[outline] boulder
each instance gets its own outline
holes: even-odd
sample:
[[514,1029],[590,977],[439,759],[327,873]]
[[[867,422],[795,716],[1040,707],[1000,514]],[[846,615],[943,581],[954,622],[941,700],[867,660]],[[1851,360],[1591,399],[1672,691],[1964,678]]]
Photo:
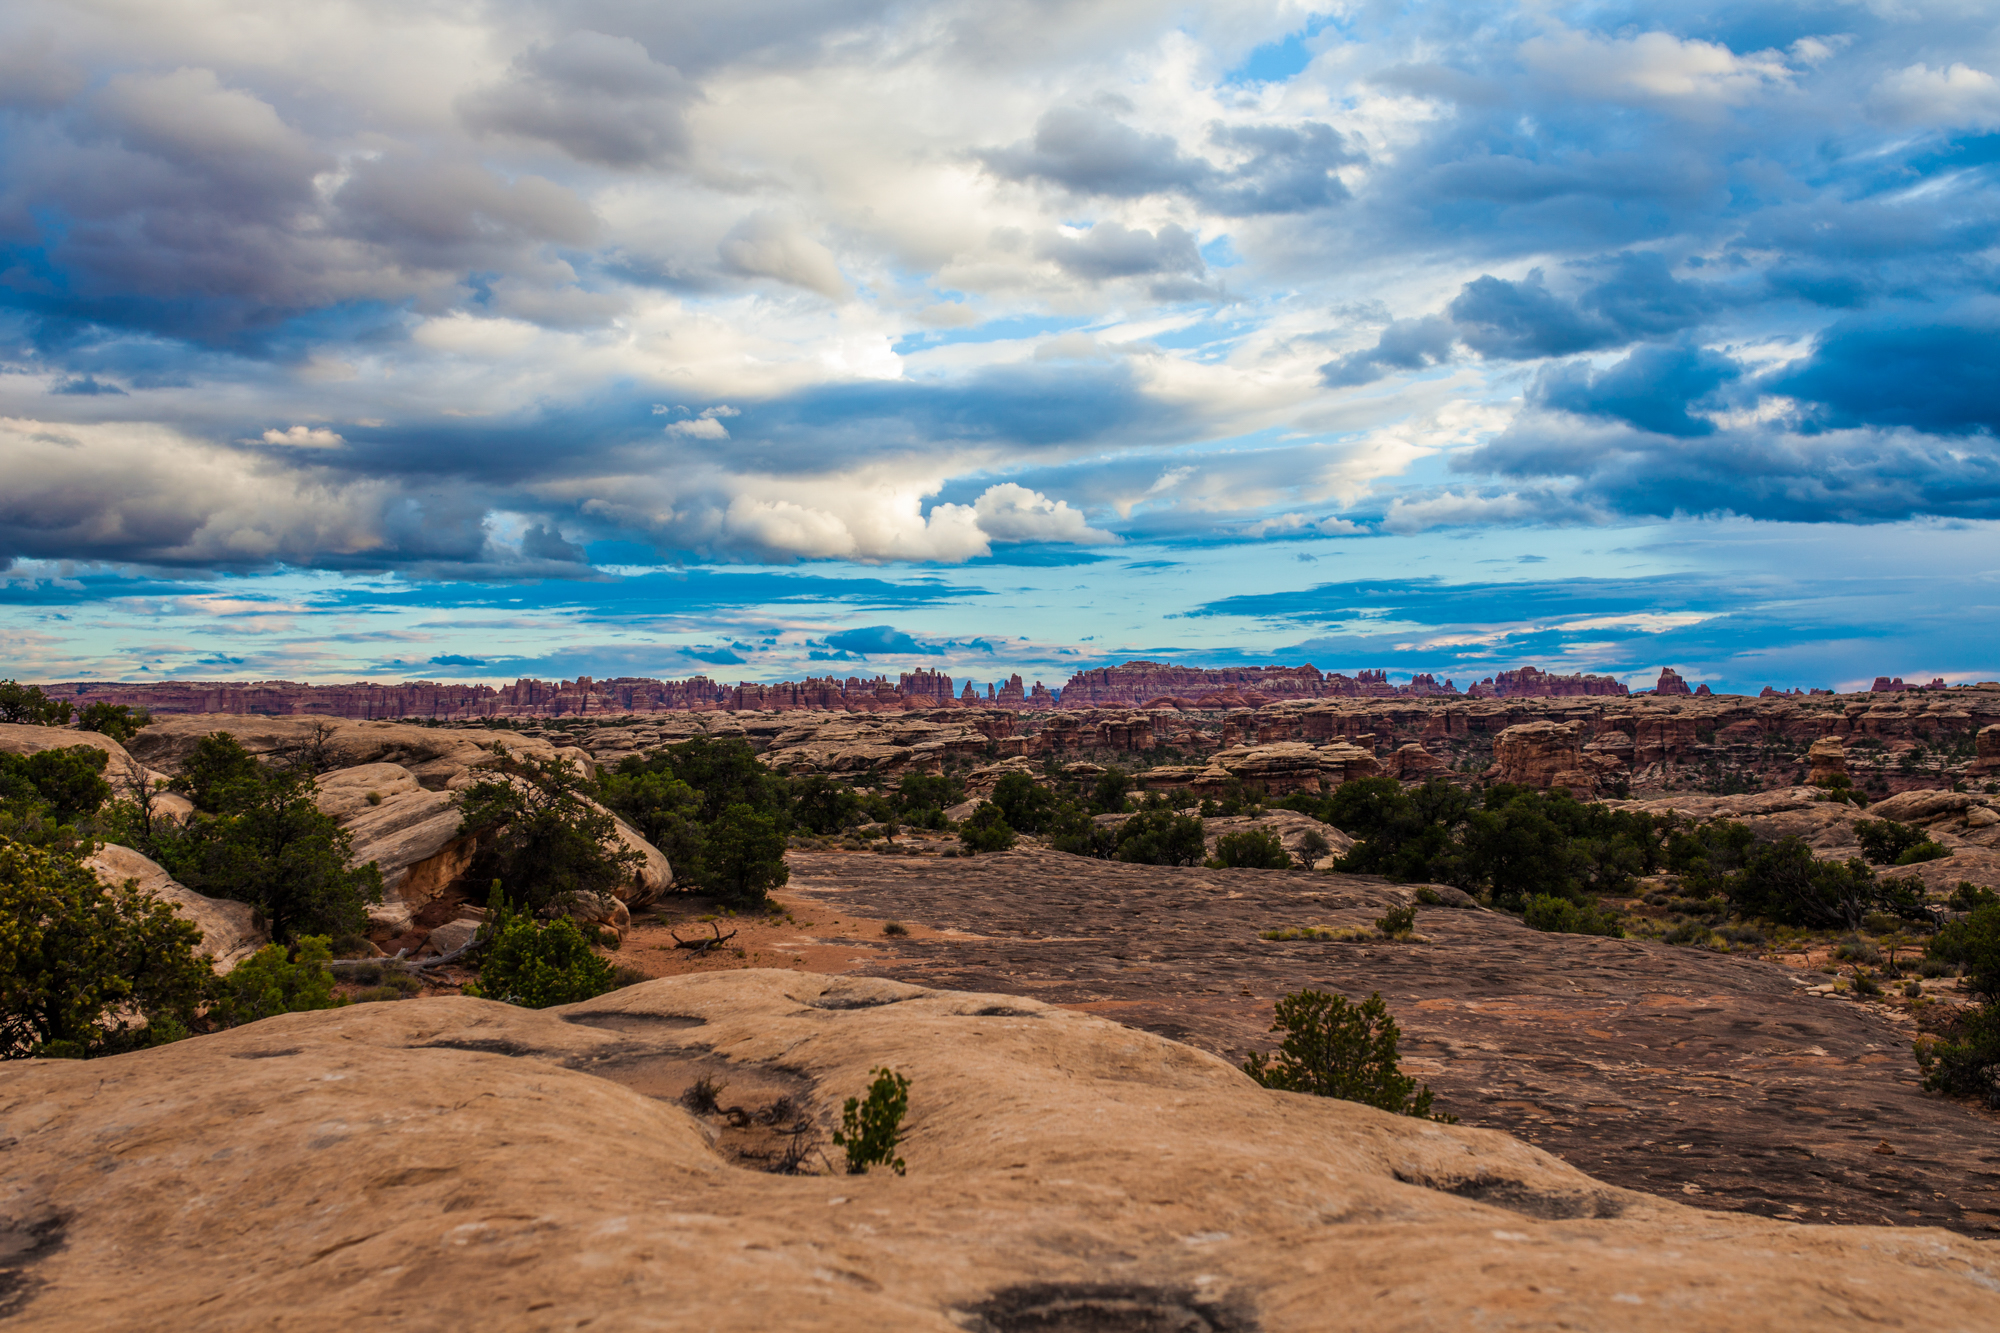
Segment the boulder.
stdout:
[[[732,970],[650,982],[546,1012],[451,996],[284,1015],[227,1032],[106,1060],[9,1062],[0,1073],[10,1120],[8,1234],[33,1238],[10,1255],[9,1326],[32,1330],[327,1327],[464,1328],[472,1311],[497,1327],[879,1330],[1026,1329],[1610,1329],[1659,1333],[1751,1328],[1971,1330],[1991,1325],[2000,1267],[1990,1245],[1934,1227],[1835,1225],[1712,1211],[1609,1185],[1511,1135],[1259,1087],[1229,1062],[1150,1032],[1025,998],[775,970]],[[682,1107],[679,1093],[708,1076],[754,1116],[782,1098],[822,1128],[884,1066],[911,1078],[904,1175],[776,1175],[747,1152],[770,1141]]]
[[1449,766],[1419,743],[1410,743],[1402,746],[1390,756],[1386,766],[1388,772],[1402,780],[1420,780],[1430,775],[1447,770]]
[[1983,727],[1975,735],[1975,758],[1969,766],[1969,771],[1977,773],[1991,773],[2000,770],[2000,723]]
[[1844,743],[1838,738],[1829,736],[1814,741],[1806,753],[1809,770],[1807,779],[1808,785],[1821,786],[1830,785],[1832,778],[1848,776],[1846,764]]
[[400,765],[376,762],[321,774],[316,783],[315,803],[321,812],[343,823],[382,804],[384,800],[422,790],[416,776]]
[[1494,744],[1495,777],[1498,781],[1519,784],[1542,790],[1563,785],[1580,797],[1595,792],[1596,773],[1584,757],[1576,728],[1546,720],[1509,726],[1496,737]]
[[195,924],[203,934],[196,952],[209,959],[217,972],[226,975],[237,963],[271,941],[267,932],[256,924],[254,909],[248,904],[206,897],[179,884],[159,865],[132,848],[107,843],[84,861],[108,887],[134,880],[140,890],[170,904],[177,915]]
[[438,956],[448,954],[472,941],[483,923],[483,917],[461,917],[437,926],[430,931],[427,943],[428,949]]
[[1924,825],[1945,821],[1957,822],[1958,817],[1975,805],[1984,805],[1987,799],[1972,794],[1933,789],[1919,789],[1900,793],[1872,803],[1866,811],[1868,818],[1893,820],[1902,823]]
[[476,833],[461,833],[461,814],[451,794],[414,788],[384,799],[378,806],[362,805],[344,824],[353,840],[352,864],[376,863],[383,876],[383,903],[369,908],[372,933],[400,934],[409,929],[416,913],[446,890],[468,870],[477,848]]

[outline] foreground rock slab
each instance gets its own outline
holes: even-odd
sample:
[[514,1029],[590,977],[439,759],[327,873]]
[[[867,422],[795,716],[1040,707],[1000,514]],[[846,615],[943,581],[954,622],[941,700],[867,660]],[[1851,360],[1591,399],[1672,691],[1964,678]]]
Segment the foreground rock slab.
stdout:
[[[1990,1329],[2000,1254],[1943,1231],[1803,1226],[1698,1210],[1607,1186],[1508,1136],[1259,1088],[1227,1064],[1190,1047],[1027,1000],[763,970],[656,981],[577,1006],[539,1013],[459,998],[376,1004],[277,1019],[112,1060],[20,1063],[0,1071],[0,1141],[6,1144],[0,1315],[18,1329],[393,1327],[998,1330],[1617,1328]],[[908,1176],[782,1176],[755,1168],[674,1099],[700,1074],[804,1107],[824,1126],[881,1064],[912,1077]]]
[[1411,888],[1361,876],[1134,866],[1023,848],[1006,854],[951,859],[794,851],[787,899],[837,914],[919,923],[941,933],[877,941],[856,969],[923,984],[1015,993],[1096,1013],[1203,1047],[1234,1063],[1275,1043],[1268,1031],[1275,997],[1307,986],[1362,997],[1379,990],[1404,1031],[1405,1067],[1437,1090],[1439,1109],[1522,1136],[1605,1180],[1707,1205],[1814,1221],[1946,1225],[1975,1235],[2000,1235],[2000,1117],[1923,1094],[1909,1044],[1915,1032],[1877,1007],[1806,993],[1807,975],[1752,958],[1649,942],[1539,933],[1500,913],[1424,908],[1417,922],[1424,944],[1265,941],[1259,933],[1278,926],[1362,926],[1411,897]]

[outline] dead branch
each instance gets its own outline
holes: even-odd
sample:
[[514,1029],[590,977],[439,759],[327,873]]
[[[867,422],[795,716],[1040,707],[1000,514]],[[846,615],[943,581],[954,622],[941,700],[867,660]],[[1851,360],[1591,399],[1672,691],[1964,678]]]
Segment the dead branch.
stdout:
[[718,923],[711,921],[710,924],[716,938],[709,940],[682,940],[670,926],[668,931],[675,941],[675,948],[690,950],[697,957],[720,946],[736,935],[737,931],[733,930],[726,935],[721,934]]

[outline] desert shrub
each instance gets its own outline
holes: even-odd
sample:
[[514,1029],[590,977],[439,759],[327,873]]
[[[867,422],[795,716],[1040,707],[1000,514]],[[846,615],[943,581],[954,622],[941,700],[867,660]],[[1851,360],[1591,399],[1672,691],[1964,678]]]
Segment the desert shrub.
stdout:
[[702,849],[690,869],[696,883],[727,906],[752,909],[765,903],[770,890],[786,883],[790,874],[784,859],[786,836],[777,814],[757,810],[745,802],[729,806],[707,829]]
[[1958,912],[1970,912],[1982,906],[2000,902],[2000,895],[1988,888],[1975,885],[1968,881],[1961,881],[1955,888],[1945,903],[1950,910]]
[[1913,1045],[1926,1090],[1940,1093],[1980,1097],[1991,1108],[2000,1109],[2000,1004],[1991,1003],[1965,1011],[1950,1020],[1938,1034],[1919,1037]]
[[1953,854],[1951,849],[1933,840],[1923,830],[1885,819],[1857,821],[1855,830],[1866,860],[1876,864],[1911,865],[1948,857]]
[[477,981],[466,987],[462,993],[537,1009],[589,999],[613,989],[613,968],[592,952],[587,935],[565,916],[543,923],[513,912],[496,901],[481,932],[486,943]]
[[275,940],[287,942],[306,933],[334,937],[360,933],[366,926],[365,904],[381,900],[381,877],[375,864],[351,867],[352,837],[313,803],[313,775],[305,768],[267,772],[231,737],[220,733],[202,739],[175,785],[195,802],[198,813],[184,824],[168,820],[131,820],[129,834],[135,847],[162,865],[177,881],[202,894],[249,903],[261,912]]
[[1035,782],[1028,774],[1016,772],[1004,775],[995,786],[990,803],[995,806],[1010,827],[1020,833],[1038,834],[1053,821],[1058,812],[1059,800],[1054,792]]
[[[1427,1086],[1419,1090],[1415,1079],[1400,1074],[1398,1058],[1399,1030],[1378,992],[1356,1006],[1340,995],[1304,989],[1278,999],[1271,1031],[1285,1033],[1275,1057],[1253,1052],[1242,1068],[1264,1087],[1360,1102],[1397,1114],[1430,1118],[1433,1095]],[[1456,1117],[1433,1117],[1451,1122]]]
[[1300,940],[1341,942],[1375,939],[1377,932],[1373,927],[1356,926],[1352,927],[1323,927],[1315,925],[1280,928],[1262,931],[1259,937],[1266,940],[1283,942]]
[[861,799],[850,787],[818,774],[794,780],[790,791],[792,812],[796,822],[816,834],[823,836],[834,834],[860,821]]
[[1879,963],[1881,959],[1880,951],[1874,944],[1856,935],[1849,935],[1837,943],[1834,952],[1834,957],[1841,961],[1856,962],[1872,964]]
[[908,774],[902,778],[890,799],[896,817],[909,827],[940,830],[948,826],[943,810],[964,800],[964,786],[961,780],[954,777]]
[[102,777],[108,758],[105,752],[89,745],[52,749],[25,755],[0,753],[0,810],[19,818],[40,814],[59,825],[72,824],[96,812],[113,793],[109,783]]
[[[759,904],[767,891],[788,881],[783,852],[794,821],[792,787],[760,763],[750,745],[736,738],[696,738],[639,756],[628,756],[598,782],[598,793],[604,804],[621,815],[667,855],[682,890],[700,889],[741,907]],[[827,786],[814,789],[816,832],[835,833],[861,808],[863,798],[849,790],[843,796]]]
[[1663,934],[1661,940],[1667,944],[1679,946],[1706,947],[1711,941],[1713,934],[1709,926],[1699,921],[1687,921],[1675,926]]
[[618,839],[613,817],[588,798],[585,777],[568,758],[513,757],[502,750],[498,776],[466,787],[459,795],[462,834],[482,833],[482,844],[471,871],[478,879],[500,881],[509,907],[533,913],[559,911],[581,898],[602,900],[630,881],[643,859]]
[[1127,806],[1127,796],[1131,788],[1131,775],[1117,766],[1110,766],[1093,782],[1087,802],[1092,813],[1105,814],[1125,812]]
[[1764,948],[1768,942],[1764,932],[1752,925],[1738,925],[1721,928],[1715,932],[1731,944],[1746,946],[1754,948]]
[[1014,845],[1017,835],[997,806],[990,802],[981,802],[960,826],[960,838],[965,849],[973,853],[1005,851]]
[[1858,929],[1870,912],[1880,910],[1907,920],[1927,920],[1920,887],[1906,880],[1878,881],[1870,867],[1858,857],[1844,862],[1819,861],[1802,839],[1794,836],[1751,849],[1741,870],[1725,877],[1722,885],[1731,906],[1742,916],[1766,919],[1787,925],[1817,929]]
[[1917,968],[1919,976],[1929,979],[1935,979],[1955,975],[1958,969],[1956,964],[1937,958],[1927,956],[1918,963]]
[[36,685],[23,686],[10,679],[0,681],[0,722],[55,727],[67,725],[75,707],[71,701],[51,699]]
[[1198,817],[1180,814],[1170,809],[1139,811],[1117,829],[1113,856],[1119,861],[1135,864],[1179,866],[1196,866],[1203,861],[1206,849],[1202,821]]
[[36,1056],[86,1057],[157,1043],[189,1032],[215,978],[208,962],[194,953],[201,931],[158,900],[140,893],[133,882],[106,890],[93,872],[74,857],[0,838],[0,1060]]
[[2000,902],[1979,907],[1960,920],[1946,923],[1930,942],[1926,951],[1927,958],[1962,967],[1972,989],[2000,1001]]
[[289,952],[283,944],[269,944],[242,961],[216,984],[217,999],[210,1016],[222,1027],[232,1027],[284,1013],[328,1009],[348,1003],[333,992],[334,977],[326,965],[332,956],[327,937],[307,936],[298,940],[296,951]]
[[899,1128],[908,1108],[909,1079],[886,1068],[870,1070],[874,1077],[865,1099],[849,1098],[844,1105],[842,1130],[833,1133],[832,1142],[845,1150],[848,1174],[864,1174],[871,1165],[886,1165],[898,1175],[905,1174],[905,1163],[895,1152],[903,1136]]
[[1328,855],[1331,850],[1331,844],[1324,834],[1315,829],[1308,829],[1300,838],[1299,859],[1306,868],[1310,868]]
[[883,935],[891,937],[906,937],[910,934],[908,928],[899,922],[892,921],[884,924],[883,929]]
[[1877,978],[1862,968],[1856,967],[1853,977],[1853,987],[1855,995],[1861,998],[1881,998],[1885,991]]
[[1392,908],[1374,922],[1374,928],[1383,935],[1393,939],[1413,933],[1417,911],[1414,905],[1404,904]]
[[1538,931],[1623,938],[1625,934],[1618,912],[1589,907],[1571,900],[1550,895],[1535,895],[1526,902],[1524,920],[1528,926]]
[[1068,804],[1061,809],[1048,827],[1046,835],[1050,848],[1069,854],[1105,859],[1112,856],[1116,848],[1116,828],[1101,827],[1090,815],[1086,807]]
[[122,743],[132,738],[141,729],[151,724],[153,718],[146,709],[99,701],[87,705],[78,713],[77,724],[79,730],[100,733]]
[[1291,869],[1293,862],[1279,835],[1268,829],[1250,828],[1225,834],[1218,839],[1216,859],[1223,868]]

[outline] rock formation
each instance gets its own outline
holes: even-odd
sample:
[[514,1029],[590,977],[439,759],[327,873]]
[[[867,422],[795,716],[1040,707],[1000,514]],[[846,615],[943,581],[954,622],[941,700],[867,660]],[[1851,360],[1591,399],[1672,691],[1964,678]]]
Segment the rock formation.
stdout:
[[1813,742],[1807,753],[1808,773],[1807,782],[1812,785],[1821,786],[1830,785],[1833,778],[1848,776],[1844,744],[1839,738],[1825,737]]
[[[107,842],[84,861],[108,888],[132,880],[140,891],[168,903],[179,917],[196,925],[203,935],[194,952],[208,959],[218,973],[227,974],[240,961],[271,941],[267,932],[258,926],[253,908],[247,904],[203,896],[176,882],[160,865],[133,849]],[[4,1290],[0,1290],[0,1313],[4,1313]]]
[[[19,1330],[396,1326],[512,1328],[681,1326],[711,1330],[1218,1329],[1616,1328],[1626,1330],[1978,1328],[1989,1324],[2000,1271],[1989,1248],[1940,1230],[1816,1226],[1709,1212],[1604,1184],[1505,1134],[1396,1117],[1360,1105],[1261,1089],[1223,1060],[1146,1033],[1017,997],[938,991],[884,981],[747,970],[651,983],[542,1013],[468,999],[431,999],[292,1015],[107,1061],[18,1061],[0,1071],[9,1118],[5,1313]],[[677,1104],[698,1077],[712,1077],[750,1123],[784,1097],[822,1145],[841,1104],[885,1065],[911,1077],[907,1175],[778,1175],[752,1155],[750,1133]]]
[[1671,667],[1663,667],[1653,693],[1659,696],[1689,696],[1691,691],[1684,679]]
[[1497,780],[1545,789],[1557,786],[1567,787],[1579,797],[1594,793],[1597,772],[1586,760],[1577,731],[1569,726],[1543,720],[1509,727],[1495,739],[1493,751],[1495,767],[1493,775]]

